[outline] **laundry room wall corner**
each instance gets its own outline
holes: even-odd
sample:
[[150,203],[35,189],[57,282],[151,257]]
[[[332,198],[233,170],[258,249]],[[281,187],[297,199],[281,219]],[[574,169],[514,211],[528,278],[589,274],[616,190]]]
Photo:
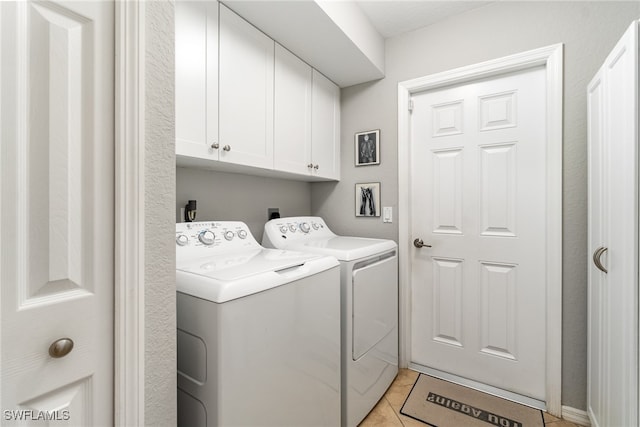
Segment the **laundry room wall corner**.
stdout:
[[174,234],[175,228],[175,129],[174,106],[174,1],[158,1],[146,2],[145,30],[144,111],[145,177],[144,188],[145,266],[145,359],[144,363],[145,381],[145,426],[175,426],[177,421],[176,396],[177,383],[176,376],[176,302]]

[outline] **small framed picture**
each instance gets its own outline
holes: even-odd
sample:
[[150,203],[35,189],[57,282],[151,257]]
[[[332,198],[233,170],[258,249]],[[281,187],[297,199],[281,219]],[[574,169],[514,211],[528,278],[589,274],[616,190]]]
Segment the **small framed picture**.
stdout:
[[380,182],[374,182],[372,183],[359,183],[355,185],[355,211],[356,217],[380,217]]
[[379,149],[380,137],[380,129],[357,133],[355,135],[355,166],[377,165],[380,164],[380,153]]

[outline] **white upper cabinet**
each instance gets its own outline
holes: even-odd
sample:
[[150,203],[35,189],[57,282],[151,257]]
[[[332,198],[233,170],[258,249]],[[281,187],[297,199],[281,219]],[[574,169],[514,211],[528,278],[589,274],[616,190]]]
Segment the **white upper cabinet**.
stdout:
[[176,36],[176,152],[178,165],[313,181],[324,180],[339,180],[340,90],[335,84],[224,5],[217,2],[187,1],[177,0],[176,5],[175,32]]
[[275,83],[275,121],[274,166],[276,170],[301,174],[324,179],[338,180],[340,171],[339,162],[339,119],[340,115],[339,96],[339,88],[328,79],[281,46],[276,44]]
[[218,2],[177,1],[175,10],[176,66],[175,72],[176,86],[175,104],[176,124],[176,155],[192,158],[218,159],[218,151],[212,147],[218,140]]
[[339,180],[340,176],[340,90],[335,84],[314,69],[313,73],[312,94],[312,149],[313,175],[320,178]]
[[311,111],[312,89],[312,68],[280,45],[276,44],[275,57],[275,77],[274,142],[274,169],[282,171],[309,175],[312,171],[311,156]]
[[223,5],[220,7],[219,82],[219,143],[219,157],[221,161],[269,169],[273,169],[274,45],[274,41]]

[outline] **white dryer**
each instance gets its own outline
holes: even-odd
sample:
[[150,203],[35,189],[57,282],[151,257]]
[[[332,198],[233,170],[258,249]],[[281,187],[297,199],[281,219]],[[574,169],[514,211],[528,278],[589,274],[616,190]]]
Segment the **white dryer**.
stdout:
[[339,265],[335,258],[290,251],[261,248],[243,222],[217,222],[176,223],[177,334],[178,354],[178,426],[337,426],[340,422],[341,389],[340,376],[340,304]]
[[398,281],[397,244],[390,240],[338,236],[329,229],[321,217],[292,217],[270,220],[265,226],[262,243],[266,247],[303,251],[310,253],[335,256],[341,263],[342,376],[342,426],[356,426],[366,416],[384,394],[398,372]]

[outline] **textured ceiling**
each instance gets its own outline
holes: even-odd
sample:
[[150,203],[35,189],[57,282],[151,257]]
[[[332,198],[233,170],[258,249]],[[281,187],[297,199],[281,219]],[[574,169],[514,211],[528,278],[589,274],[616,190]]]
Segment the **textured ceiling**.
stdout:
[[447,18],[491,3],[491,1],[458,1],[454,0],[446,1],[416,0],[412,1],[406,0],[356,0],[356,2],[374,26],[383,37],[388,38],[424,27]]

